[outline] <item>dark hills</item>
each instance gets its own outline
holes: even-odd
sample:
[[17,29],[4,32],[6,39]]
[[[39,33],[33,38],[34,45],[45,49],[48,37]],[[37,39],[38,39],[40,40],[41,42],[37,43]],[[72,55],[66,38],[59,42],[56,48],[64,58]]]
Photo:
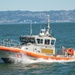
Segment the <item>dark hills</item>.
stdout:
[[26,23],[30,21],[31,19],[33,23],[40,23],[47,22],[47,15],[50,15],[50,21],[53,22],[75,22],[75,10],[69,10],[65,11],[67,10],[53,11],[54,10],[50,11],[39,11],[35,12],[29,11],[21,11],[17,10],[19,11],[0,11],[0,23]]

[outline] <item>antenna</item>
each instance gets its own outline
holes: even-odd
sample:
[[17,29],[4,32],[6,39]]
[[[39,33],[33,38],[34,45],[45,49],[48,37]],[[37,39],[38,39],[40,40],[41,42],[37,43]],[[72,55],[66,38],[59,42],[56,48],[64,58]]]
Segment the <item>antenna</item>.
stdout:
[[32,20],[30,20],[30,35],[32,35]]
[[49,34],[50,28],[50,18],[49,20],[50,16],[48,14],[48,23],[46,33],[47,35],[51,35]]
[[50,31],[50,16],[48,14],[48,31]]

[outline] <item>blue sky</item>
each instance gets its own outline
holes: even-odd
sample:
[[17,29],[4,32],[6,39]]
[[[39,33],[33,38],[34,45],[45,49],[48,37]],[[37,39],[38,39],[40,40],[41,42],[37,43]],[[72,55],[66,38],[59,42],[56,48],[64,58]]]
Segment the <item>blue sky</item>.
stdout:
[[74,10],[75,8],[75,0],[0,0],[0,11],[14,10],[23,10],[36,11],[43,11],[56,10]]

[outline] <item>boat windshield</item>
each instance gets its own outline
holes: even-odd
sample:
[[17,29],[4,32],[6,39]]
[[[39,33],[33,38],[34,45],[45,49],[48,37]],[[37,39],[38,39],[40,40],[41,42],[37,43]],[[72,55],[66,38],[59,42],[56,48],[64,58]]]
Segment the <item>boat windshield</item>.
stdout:
[[34,44],[35,42],[35,38],[31,37],[20,37],[20,40],[22,45],[25,44],[30,43]]
[[45,44],[48,45],[50,44],[50,40],[49,39],[45,39]]
[[37,39],[37,43],[39,44],[43,44],[43,39]]
[[51,45],[55,45],[55,40],[51,40]]

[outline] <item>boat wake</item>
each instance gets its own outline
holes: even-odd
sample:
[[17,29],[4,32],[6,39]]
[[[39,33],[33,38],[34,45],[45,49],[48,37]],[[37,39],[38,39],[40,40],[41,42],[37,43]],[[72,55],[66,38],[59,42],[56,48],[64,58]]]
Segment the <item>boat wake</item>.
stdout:
[[22,53],[20,54],[22,54],[22,58],[15,57],[17,58],[13,57],[16,65],[18,63],[24,64],[28,64],[41,63],[58,63],[71,62],[75,62],[75,60],[56,60],[48,59],[48,60],[41,58],[35,59],[37,60],[31,59],[26,55]]

